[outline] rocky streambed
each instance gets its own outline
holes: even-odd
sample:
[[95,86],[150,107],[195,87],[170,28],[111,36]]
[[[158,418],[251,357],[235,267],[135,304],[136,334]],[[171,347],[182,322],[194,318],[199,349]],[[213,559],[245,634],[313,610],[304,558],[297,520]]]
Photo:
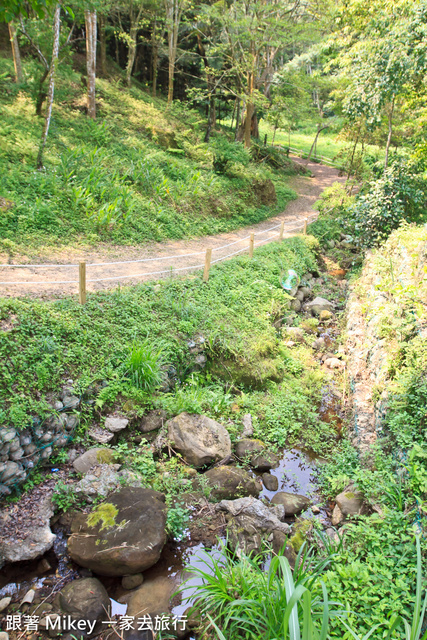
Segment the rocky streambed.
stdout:
[[[11,640],[56,637],[91,637],[151,640],[148,620],[174,638],[197,638],[197,621],[190,614],[183,629],[182,615],[187,617],[189,604],[197,595],[198,576],[192,575],[187,565],[202,566],[207,553],[219,558],[227,551],[217,541],[226,540],[230,551],[257,554],[267,542],[275,553],[283,550],[292,566],[300,545],[314,524],[334,538],[331,520],[336,524],[361,506],[358,495],[338,496],[335,505],[323,501],[316,488],[316,466],[323,461],[297,448],[272,448],[254,436],[253,415],[242,416],[243,430],[233,444],[226,426],[207,416],[183,412],[170,419],[161,411],[149,411],[138,424],[141,439],[155,456],[164,455],[178,459],[179,473],[171,480],[182,485],[174,498],[152,488],[140,472],[103,445],[103,436],[126,435],[130,421],[116,413],[107,418],[105,428],[90,432],[98,447],[69,450],[68,461],[52,471],[51,477],[22,496],[18,502],[4,505],[0,527],[0,625]],[[319,419],[332,425],[339,441],[343,423],[339,386],[333,380],[344,368],[343,352],[336,346],[335,304],[319,295],[309,302],[310,279],[295,290],[291,311],[319,319],[317,326],[285,323],[282,333],[285,346],[289,351],[303,344],[309,345],[312,355],[329,376],[320,402]],[[191,514],[179,541],[174,539],[174,521],[185,514]],[[59,480],[65,488],[57,504],[64,513],[55,513],[51,499]],[[188,579],[187,602],[176,592],[182,581]],[[81,497],[83,507],[66,501]],[[86,621],[86,627],[76,628],[77,620]],[[167,481],[171,471],[160,471]]]

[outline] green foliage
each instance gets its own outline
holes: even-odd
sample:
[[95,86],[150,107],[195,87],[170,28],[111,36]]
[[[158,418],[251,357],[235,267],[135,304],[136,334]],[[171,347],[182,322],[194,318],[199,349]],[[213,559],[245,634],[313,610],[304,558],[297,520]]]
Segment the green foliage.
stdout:
[[[412,617],[416,601],[415,580],[417,573],[417,554],[414,545],[414,531],[411,521],[403,513],[389,512],[382,519],[375,514],[369,517],[361,517],[359,522],[346,525],[345,539],[342,551],[334,559],[330,568],[322,577],[325,583],[330,598],[341,602],[347,612],[347,621],[350,627],[363,635],[378,625],[382,626],[393,614],[408,619]],[[343,638],[343,631],[340,623],[331,620],[330,639]],[[378,639],[386,637],[386,631],[378,630],[373,637]],[[315,593],[321,594],[318,586]]]
[[[0,181],[2,194],[13,202],[13,207],[0,217],[0,239],[15,243],[14,252],[29,255],[29,251],[46,251],[59,246],[89,247],[104,241],[124,245],[211,234],[258,222],[282,211],[295,194],[284,182],[280,172],[254,165],[241,145],[228,142],[225,136],[218,136],[211,144],[223,148],[231,167],[239,167],[239,175],[227,174],[217,175],[212,167],[210,146],[202,143],[198,113],[189,109],[178,113],[174,110],[165,110],[165,103],[136,88],[125,90],[114,80],[97,79],[97,98],[103,103],[94,122],[74,106],[86,100],[79,74],[71,66],[71,59],[62,60],[57,70],[54,111],[45,158],[46,173],[33,170],[40,136],[40,126],[33,112],[40,70],[33,58],[23,58],[24,75],[29,79],[17,92],[13,77],[12,60],[0,58],[1,128]],[[261,206],[253,189],[247,189],[256,172],[282,186],[277,204]],[[162,143],[167,140],[183,147],[181,156]],[[205,152],[199,159],[184,150],[196,147]],[[50,22],[43,29],[51,29]]]
[[167,519],[166,524],[166,529],[168,533],[173,539],[178,541],[182,539],[185,533],[189,521],[190,515],[188,508],[181,502],[175,501],[174,505],[168,505]]
[[[221,544],[223,554],[218,558],[212,553],[203,563],[207,568],[187,567],[191,572],[202,579],[202,584],[197,591],[197,609],[202,611],[222,634],[217,637],[233,640],[240,638],[248,640],[259,640],[260,636],[268,640],[280,638],[284,640],[326,640],[328,636],[328,627],[331,619],[340,614],[335,602],[331,602],[325,589],[319,597],[314,597],[309,583],[310,571],[300,570],[293,575],[287,559],[281,554],[272,557],[266,571],[262,565],[262,561],[265,557],[250,558],[242,554],[238,560],[230,556]],[[316,562],[311,567],[311,572],[317,575]],[[184,582],[182,589],[185,595],[186,586]]]
[[226,174],[229,167],[229,165],[235,165],[239,164],[246,166],[249,164],[250,158],[249,152],[245,149],[241,143],[230,141],[226,138],[222,136],[218,136],[211,140],[210,146],[214,153],[213,167],[216,173],[221,174]]
[[114,450],[118,460],[126,465],[126,468],[133,470],[142,476],[142,481],[145,483],[150,482],[156,474],[156,464],[153,457],[153,453],[151,449],[148,445],[144,444],[138,447],[134,447],[126,442],[121,442],[114,446]]
[[72,484],[67,484],[60,480],[55,486],[52,496],[52,501],[59,511],[66,512],[70,510],[82,507],[85,503],[84,497],[76,493]]
[[[164,281],[158,284],[148,283],[109,292],[105,291],[90,295],[84,306],[72,298],[42,301],[27,299],[0,299],[0,319],[11,323],[12,330],[0,332],[0,379],[1,419],[7,423],[12,420],[16,427],[27,427],[33,415],[47,416],[52,412],[44,394],[59,391],[65,377],[78,380],[79,392],[84,394],[87,388],[95,389],[98,407],[122,405],[130,397],[137,411],[148,406],[153,400],[145,391],[134,387],[130,378],[125,380],[123,363],[128,359],[131,345],[142,343],[149,334],[151,343],[162,347],[167,361],[178,373],[180,381],[184,382],[192,361],[188,354],[187,337],[181,333],[182,321],[191,322],[192,331],[205,337],[210,360],[217,363],[218,376],[223,379],[226,375],[223,363],[227,360],[233,362],[237,373],[248,371],[255,380],[273,363],[267,371],[283,367],[279,355],[279,341],[271,319],[286,315],[286,302],[280,284],[280,275],[285,269],[294,268],[303,273],[316,267],[315,257],[305,238],[295,237],[278,244],[258,248],[252,261],[247,256],[235,258],[212,268],[209,282],[202,286],[200,278]],[[202,406],[212,403],[214,417],[232,402],[227,391],[221,391],[213,377],[211,390],[203,393]],[[198,402],[199,391],[190,385],[179,388],[178,401],[186,402],[194,392],[193,405]],[[84,412],[89,420],[92,409],[84,404]]]
[[380,244],[385,241],[392,231],[400,226],[403,221],[421,223],[425,218],[425,207],[427,192],[422,176],[413,173],[409,167],[399,163],[394,163],[387,169],[382,177],[371,183],[367,192],[358,196],[355,203],[348,210],[346,221],[346,226],[349,231],[357,236],[359,242],[362,246],[369,247]]
[[163,358],[163,352],[155,346],[149,338],[139,343],[134,343],[132,347],[128,358],[125,364],[126,373],[130,378],[134,386],[148,393],[151,393],[161,386],[164,377],[162,368],[165,364]]
[[104,502],[96,507],[89,515],[87,519],[87,523],[89,527],[94,527],[100,525],[99,531],[103,531],[105,529],[109,529],[118,524],[116,519],[118,514],[118,509],[112,503]]

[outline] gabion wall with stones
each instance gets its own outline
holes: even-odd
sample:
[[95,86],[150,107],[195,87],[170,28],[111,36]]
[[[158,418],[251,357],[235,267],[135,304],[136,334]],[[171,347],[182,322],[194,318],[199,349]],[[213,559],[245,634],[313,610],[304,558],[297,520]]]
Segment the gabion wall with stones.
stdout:
[[60,394],[60,398],[53,403],[53,409],[57,412],[43,421],[35,419],[31,425],[25,429],[18,431],[11,427],[0,428],[0,496],[10,494],[12,488],[17,487],[25,481],[29,472],[39,463],[50,458],[54,449],[64,447],[72,438],[74,432],[79,423],[79,415],[78,410],[81,400],[73,394],[70,379]]

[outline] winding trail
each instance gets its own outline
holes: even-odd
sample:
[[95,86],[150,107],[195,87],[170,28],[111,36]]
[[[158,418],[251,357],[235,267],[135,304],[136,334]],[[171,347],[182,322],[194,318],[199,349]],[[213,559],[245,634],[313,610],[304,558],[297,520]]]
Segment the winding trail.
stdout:
[[[289,185],[299,194],[297,199],[289,203],[284,212],[250,227],[244,227],[235,231],[189,240],[175,240],[143,246],[106,246],[92,252],[66,249],[66,253],[58,253],[48,259],[40,258],[40,263],[47,264],[47,268],[28,267],[16,268],[0,267],[0,282],[5,283],[0,285],[0,295],[7,297],[27,296],[41,298],[74,294],[78,291],[78,262],[87,261],[87,291],[113,288],[120,284],[133,284],[146,280],[190,273],[203,266],[206,249],[212,247],[212,264],[238,252],[248,250],[250,233],[255,232],[255,247],[278,237],[279,229],[274,227],[285,221],[285,237],[301,232],[304,220],[315,213],[313,205],[324,189],[336,182],[345,182],[336,168],[309,162],[308,167],[312,173],[312,177],[298,176],[290,178]],[[150,261],[139,263],[134,261],[146,259]],[[293,157],[294,162],[301,162],[300,158]],[[65,265],[59,268],[58,263]],[[170,256],[176,257],[169,261]],[[123,264],[110,264],[115,262]]]

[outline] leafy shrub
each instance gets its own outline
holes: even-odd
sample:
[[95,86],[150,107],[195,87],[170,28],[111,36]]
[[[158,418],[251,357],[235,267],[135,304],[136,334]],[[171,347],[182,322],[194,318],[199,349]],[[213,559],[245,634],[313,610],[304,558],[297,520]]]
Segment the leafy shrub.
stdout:
[[345,225],[349,232],[356,235],[361,246],[371,247],[380,244],[385,241],[392,231],[400,226],[403,221],[419,223],[425,219],[425,214],[427,198],[427,189],[421,175],[412,172],[408,166],[397,162],[387,168],[383,176],[377,180],[370,183],[367,193],[359,195],[355,203],[348,210],[348,215]]
[[177,501],[173,506],[169,506],[167,514],[166,529],[168,533],[173,539],[178,541],[182,539],[188,524],[190,516],[189,511],[182,502]]
[[152,392],[161,386],[164,376],[162,368],[164,364],[163,356],[163,352],[154,345],[151,340],[147,338],[141,343],[134,343],[128,358],[125,364],[126,371],[132,382],[136,387],[149,393]]
[[213,139],[211,144],[214,154],[213,166],[216,173],[221,174],[225,174],[229,165],[234,164],[240,164],[246,166],[249,164],[250,158],[249,152],[244,147],[241,143],[233,142],[222,136]]

